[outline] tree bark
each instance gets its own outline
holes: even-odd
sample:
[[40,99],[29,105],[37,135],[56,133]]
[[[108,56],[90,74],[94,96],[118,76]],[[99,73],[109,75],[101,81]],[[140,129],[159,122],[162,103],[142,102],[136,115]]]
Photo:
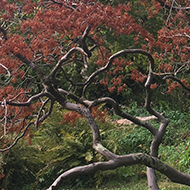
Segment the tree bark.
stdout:
[[[80,175],[86,174],[93,173],[99,170],[112,170],[117,168],[117,167],[133,165],[138,164],[143,164],[149,167],[152,167],[149,169],[152,169],[150,175],[154,172],[154,168],[155,169],[167,176],[172,182],[180,183],[186,185],[190,186],[190,175],[186,174],[184,174],[174,169],[157,158],[148,155],[143,153],[139,153],[120,156],[116,155],[112,153],[101,145],[96,145],[101,147],[102,148],[97,148],[95,149],[99,151],[99,150],[104,152],[104,154],[111,155],[112,159],[108,161],[102,162],[98,162],[83,166],[76,167],[69,170],[60,175],[54,182],[47,190],[57,190],[61,184],[62,180],[66,179]],[[156,183],[157,182],[153,183],[153,186],[149,186],[149,188],[154,189],[160,189],[155,185]]]
[[148,186],[150,190],[160,190],[160,189],[157,183],[155,171],[153,168],[147,167],[147,174]]

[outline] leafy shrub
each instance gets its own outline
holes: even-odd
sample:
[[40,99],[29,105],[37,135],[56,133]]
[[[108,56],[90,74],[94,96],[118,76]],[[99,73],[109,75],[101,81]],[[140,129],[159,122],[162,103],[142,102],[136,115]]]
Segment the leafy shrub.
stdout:
[[[85,119],[76,115],[72,112],[66,112],[57,105],[52,114],[40,127],[37,131],[33,131],[34,136],[33,136],[31,145],[27,145],[27,140],[22,139],[16,146],[5,155],[3,155],[1,163],[5,176],[2,180],[2,187],[9,187],[5,189],[12,189],[13,186],[19,189],[31,185],[31,189],[42,189],[50,185],[50,183],[63,172],[73,167],[97,161],[104,160],[101,155],[95,152],[92,147],[92,137],[91,130]],[[114,152],[122,151],[122,147],[118,146],[114,139],[106,135],[107,131],[110,131],[110,135],[116,127],[115,125],[105,121],[104,113],[97,108],[93,112],[94,117],[95,117],[100,128],[100,132],[105,145]],[[71,185],[75,184],[77,187],[84,186],[89,186],[92,182],[93,177],[86,176],[82,176],[77,179],[71,179],[72,183],[68,183],[63,185]],[[94,183],[102,180],[94,176]],[[64,119],[69,118],[70,115],[72,119],[65,123]],[[115,130],[119,132],[119,129]],[[23,179],[21,183],[19,182]],[[125,146],[123,146],[124,150]]]
[[[33,189],[39,189],[41,190],[49,186],[52,181],[63,172],[72,167],[82,165],[96,161],[104,160],[101,155],[95,152],[92,148],[92,137],[91,130],[85,119],[72,112],[65,112],[57,104],[51,116],[40,126],[39,130],[33,130],[33,136],[31,145],[27,145],[27,140],[21,139],[15,147],[6,154],[1,155],[1,163],[2,171],[5,175],[5,177],[1,179],[1,184],[4,189]],[[149,147],[153,136],[145,129],[136,125],[120,126],[115,125],[109,117],[105,118],[105,113],[96,107],[93,113],[99,127],[102,141],[102,144],[115,153],[120,154],[127,154],[133,152],[149,152]],[[160,150],[162,157],[161,159],[166,162],[189,172],[189,162],[190,149],[185,147],[190,141],[186,138],[189,127],[187,123],[189,120],[189,115],[176,111],[166,110],[165,115],[171,120],[167,132]],[[146,171],[145,167],[132,166],[130,167],[123,167],[113,171],[99,172],[91,175],[81,176],[76,179],[71,179],[63,183],[64,187],[69,189],[73,188],[82,189],[88,188],[94,185],[99,186],[103,184],[110,176],[122,181],[127,178],[144,176]],[[123,110],[138,116],[145,116],[146,111],[138,105],[135,101],[131,101],[130,107],[122,107]],[[159,126],[159,124],[156,120],[152,120],[150,124]]]

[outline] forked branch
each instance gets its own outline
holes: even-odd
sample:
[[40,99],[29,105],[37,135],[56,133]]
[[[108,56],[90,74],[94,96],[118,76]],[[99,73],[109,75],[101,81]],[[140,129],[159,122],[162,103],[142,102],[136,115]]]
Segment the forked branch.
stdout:
[[108,161],[102,162],[98,162],[83,166],[76,167],[69,170],[60,175],[54,182],[47,190],[54,190],[58,189],[59,186],[62,181],[63,180],[68,178],[86,174],[93,173],[99,170],[112,170],[122,166],[128,166],[138,164],[142,164],[155,169],[159,171],[161,173],[165,175],[173,182],[179,183],[190,186],[190,175],[182,173],[174,169],[168,165],[158,159],[158,158],[150,156],[146,154],[142,153],[134,153],[136,154],[132,154],[121,156],[117,156],[113,159]]
[[[8,100],[6,100],[6,104],[8,105],[20,107],[27,106],[27,107],[31,105],[33,101],[34,101],[40,98],[41,97],[47,97],[53,100],[54,100],[54,98],[50,93],[46,92],[41,92],[41,93],[34,95],[30,98],[29,97],[28,101],[24,102],[15,102]],[[3,106],[4,105],[4,101],[0,101],[0,104]]]

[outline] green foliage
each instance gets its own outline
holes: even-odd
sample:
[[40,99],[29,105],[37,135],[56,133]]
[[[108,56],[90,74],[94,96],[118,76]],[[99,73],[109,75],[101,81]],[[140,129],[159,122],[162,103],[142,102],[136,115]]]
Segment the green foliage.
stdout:
[[176,110],[182,113],[188,112],[190,103],[188,99],[188,92],[181,88],[178,88],[176,87],[171,94],[168,94],[167,84],[163,83],[164,84],[160,84],[160,81],[154,81],[161,85],[158,88],[154,89],[153,94],[152,102],[154,107],[162,112],[164,111],[165,112],[172,110]]
[[169,124],[167,128],[166,127],[166,132],[162,142],[162,144],[167,145],[174,145],[174,146],[178,143],[182,142],[187,135],[188,135],[189,131],[190,127],[189,129],[190,115],[187,113],[182,113],[178,111],[169,110],[163,109],[165,110],[160,110],[160,112],[164,113],[165,117],[169,119]]
[[1,167],[3,168],[3,172],[5,176],[2,181],[1,179],[1,184],[3,188],[8,190],[11,189],[18,190],[20,189],[27,184],[33,183],[36,177],[35,174],[38,171],[39,167],[43,167],[43,163],[40,162],[40,160],[36,162],[37,158],[35,157],[34,152],[36,151],[37,147],[27,146],[25,140],[22,140],[17,146],[12,149],[7,153],[3,155],[1,155]]
[[[92,148],[92,135],[89,127],[84,118],[77,119],[73,125],[69,123],[65,124],[61,124],[65,111],[60,108],[57,104],[50,118],[40,126],[40,130],[34,131],[34,136],[32,140],[32,144],[27,146],[27,141],[23,139],[7,154],[2,157],[2,168],[4,169],[5,177],[2,181],[3,187],[12,187],[12,186],[20,188],[32,184],[32,188],[39,189],[49,186],[51,182],[63,172],[72,167],[82,165],[96,161],[104,160],[101,155],[96,153]],[[108,121],[104,123],[97,121],[100,131],[103,144],[112,151],[118,154],[124,154],[136,151],[146,151],[145,149],[146,145],[142,144],[144,140],[139,136],[142,135],[147,138],[145,130],[142,129],[135,126],[122,127],[111,124],[108,117]],[[69,183],[65,181],[64,186],[71,188],[70,187],[74,185],[78,188],[84,188],[95,183],[97,187],[102,184],[105,179],[109,176],[109,172],[98,172],[91,176],[82,176],[76,179],[71,179]],[[125,177],[134,176],[139,167],[136,166],[130,169],[128,168],[118,170],[119,175]],[[139,147],[140,144],[144,145]],[[20,183],[21,179],[23,183]]]
[[[31,187],[35,189],[42,189],[49,186],[51,182],[63,172],[73,167],[86,164],[97,161],[104,160],[101,155],[95,152],[92,147],[92,139],[91,130],[84,118],[77,119],[74,124],[69,123],[65,124],[61,124],[63,116],[66,112],[56,105],[51,116],[40,126],[39,130],[33,132],[34,135],[32,140],[32,144],[27,146],[27,141],[23,139],[7,154],[3,155],[1,164],[4,171],[5,177],[2,181],[2,186],[12,188],[14,186],[19,188],[33,184]],[[111,151],[119,153],[124,152],[121,148],[126,149],[126,146],[120,147],[114,139],[112,139],[112,133],[116,130],[115,134],[121,135],[122,131],[113,124],[113,125],[108,122],[103,123],[100,121],[96,121],[100,128],[101,135],[103,140],[103,144],[111,150]],[[93,176],[82,176],[77,179],[71,179],[71,182],[63,185],[66,186],[73,186],[74,183],[76,187],[84,187],[96,183],[96,185],[100,185],[102,178],[97,173]]]
[[[1,156],[1,166],[5,175],[0,184],[6,189],[22,189],[37,189],[41,190],[48,187],[52,181],[62,173],[72,167],[87,164],[92,162],[104,160],[104,159],[101,155],[96,153],[92,148],[92,138],[91,131],[85,119],[83,118],[79,118],[73,123],[61,124],[63,117],[66,112],[58,105],[56,105],[50,118],[48,119],[40,126],[39,130],[33,132],[34,134],[31,145],[27,145],[27,140],[22,139],[15,147],[6,154]],[[165,104],[161,102],[160,111],[164,111],[165,116],[169,118],[170,122],[160,150],[161,158],[162,160],[178,169],[189,172],[189,145],[190,141],[186,139],[188,135],[189,127],[187,123],[190,118],[188,114],[185,114],[178,111],[167,110]],[[152,138],[151,134],[145,129],[136,125],[118,126],[111,122],[110,118],[108,117],[105,123],[98,121],[97,122],[100,129],[102,144],[112,151],[117,154],[126,154],[134,152],[149,152],[149,148]],[[132,166],[130,167],[122,167],[112,171],[100,171],[94,174],[81,176],[76,179],[72,179],[63,183],[64,189],[87,189],[96,186],[98,189],[103,186],[110,183],[116,179],[118,183],[122,184],[124,180],[127,182],[134,181],[145,177],[146,167]],[[145,109],[134,100],[130,100],[128,106],[123,106],[122,109],[127,112],[139,116],[145,116],[147,113]],[[159,126],[158,121],[152,119],[151,124],[155,126]]]
[[189,174],[190,172],[190,161],[189,163],[190,157],[190,149],[189,147],[190,141],[189,137],[188,139],[187,139],[175,146],[161,146],[160,150],[161,160],[181,171]]
[[130,99],[129,102],[128,106],[124,106],[122,107],[123,111],[125,111],[130,114],[134,116],[147,116],[148,114],[149,113],[145,110],[144,105],[144,103],[139,103],[136,101],[132,99]]

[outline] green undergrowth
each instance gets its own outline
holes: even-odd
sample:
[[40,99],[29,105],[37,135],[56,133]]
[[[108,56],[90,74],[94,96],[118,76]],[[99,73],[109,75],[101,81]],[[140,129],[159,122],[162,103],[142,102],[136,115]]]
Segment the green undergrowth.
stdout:
[[[104,161],[104,158],[92,149],[92,135],[91,130],[84,118],[79,118],[74,122],[63,123],[63,115],[68,112],[63,110],[57,105],[53,111],[52,115],[42,124],[38,130],[33,130],[32,145],[27,145],[27,139],[20,140],[16,146],[7,153],[1,155],[1,172],[5,174],[5,177],[1,179],[0,184],[4,189],[25,190],[42,190],[47,188],[63,172],[71,168],[88,164],[99,161]],[[119,189],[123,190],[125,189],[136,190],[140,189],[147,190],[146,167],[139,165],[122,167],[109,171],[99,171],[93,174],[80,176],[64,181],[60,189],[76,189],[80,190],[97,189]],[[159,152],[161,160],[183,172],[190,173],[190,169],[189,126],[190,117],[188,113],[184,113],[165,109],[167,110],[160,110],[170,121],[169,125],[160,148]],[[149,153],[149,147],[153,136],[145,129],[136,125],[116,125],[113,121],[114,117],[108,116],[105,121],[96,119],[100,132],[103,145],[115,153],[120,155],[138,152],[142,152]],[[186,187],[169,183],[166,177],[158,173],[159,182],[162,190],[177,189],[189,189]],[[128,107],[122,107],[123,111],[137,115],[143,116],[148,115],[145,110],[134,102],[131,102],[132,108]],[[160,123],[156,120],[151,120],[150,123],[158,129]],[[136,108],[137,113],[134,112]]]
[[[148,187],[147,180],[145,177],[137,180],[135,179],[137,178],[131,178],[131,180],[127,182],[126,181],[120,182],[119,182],[116,180],[109,181],[109,180],[104,184],[100,187],[96,188],[79,188],[76,190],[148,190]],[[190,188],[190,187],[184,185],[176,184],[171,182],[166,179],[160,179],[162,180],[158,180],[158,184],[161,190],[189,190]],[[70,188],[63,188],[59,190],[74,190],[77,188],[73,188],[69,187]]]

